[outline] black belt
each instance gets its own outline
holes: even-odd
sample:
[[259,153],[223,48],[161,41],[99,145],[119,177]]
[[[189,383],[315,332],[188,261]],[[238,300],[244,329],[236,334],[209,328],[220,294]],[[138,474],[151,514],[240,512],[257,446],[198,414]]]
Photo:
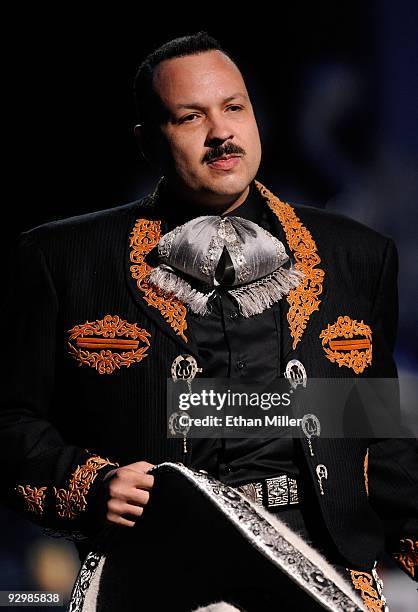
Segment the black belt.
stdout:
[[235,487],[233,487],[254,503],[269,509],[283,507],[292,507],[299,504],[298,489],[297,481],[285,474],[257,481]]

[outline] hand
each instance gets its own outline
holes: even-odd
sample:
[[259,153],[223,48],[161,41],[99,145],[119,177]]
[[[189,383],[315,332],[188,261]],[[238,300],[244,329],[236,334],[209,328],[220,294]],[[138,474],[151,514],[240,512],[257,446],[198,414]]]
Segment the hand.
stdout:
[[150,496],[149,492],[152,488],[154,483],[154,476],[145,473],[155,466],[145,461],[141,461],[124,466],[110,471],[106,475],[103,481],[103,485],[107,488],[106,522],[113,524],[129,527],[133,527],[136,521],[142,514]]

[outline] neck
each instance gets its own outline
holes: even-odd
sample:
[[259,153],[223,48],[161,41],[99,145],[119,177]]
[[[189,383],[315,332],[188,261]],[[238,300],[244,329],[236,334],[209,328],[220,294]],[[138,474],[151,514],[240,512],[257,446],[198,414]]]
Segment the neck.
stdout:
[[209,214],[222,216],[238,208],[247,198],[250,190],[250,184],[245,188],[243,192],[229,196],[212,194],[205,197],[205,194],[195,193],[188,192],[171,181],[167,181],[165,186],[167,194],[171,193],[175,200],[183,203],[184,207],[188,209],[190,213],[196,216],[200,214]]

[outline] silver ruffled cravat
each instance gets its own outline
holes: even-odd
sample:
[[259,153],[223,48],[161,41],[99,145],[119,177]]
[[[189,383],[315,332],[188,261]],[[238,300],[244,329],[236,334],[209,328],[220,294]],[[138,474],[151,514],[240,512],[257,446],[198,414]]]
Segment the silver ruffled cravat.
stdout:
[[304,276],[302,272],[292,267],[283,266],[290,261],[283,243],[259,225],[241,217],[200,216],[176,228],[162,236],[158,244],[158,266],[152,270],[148,277],[149,283],[176,297],[189,306],[194,313],[205,316],[209,312],[208,301],[219,286],[223,286],[236,301],[243,316],[247,318],[262,312],[298,286]]

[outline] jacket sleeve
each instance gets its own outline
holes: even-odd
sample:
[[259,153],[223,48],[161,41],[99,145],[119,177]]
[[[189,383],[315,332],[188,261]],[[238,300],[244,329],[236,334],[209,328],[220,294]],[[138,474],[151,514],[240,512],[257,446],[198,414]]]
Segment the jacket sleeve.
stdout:
[[51,417],[60,407],[54,396],[55,365],[58,321],[60,305],[55,287],[44,254],[34,238],[34,230],[20,235],[17,250],[11,262],[12,275],[2,302],[3,337],[4,342],[0,360],[0,369],[3,379],[0,407],[0,463],[2,467],[0,478],[0,497],[2,502],[22,513],[28,518],[48,529],[77,539],[94,534],[98,509],[95,504],[99,485],[106,473],[116,467],[116,463],[89,450],[77,447],[53,426]]
[[[370,444],[366,462],[369,497],[369,501],[382,520],[385,528],[387,550],[403,570],[415,580],[418,580],[418,441],[414,437],[377,440]],[[398,306],[397,285],[398,263],[397,251],[393,241],[389,239],[386,251],[374,308],[373,350],[378,369],[373,375],[383,378],[397,378],[397,371],[393,357],[398,321]]]

